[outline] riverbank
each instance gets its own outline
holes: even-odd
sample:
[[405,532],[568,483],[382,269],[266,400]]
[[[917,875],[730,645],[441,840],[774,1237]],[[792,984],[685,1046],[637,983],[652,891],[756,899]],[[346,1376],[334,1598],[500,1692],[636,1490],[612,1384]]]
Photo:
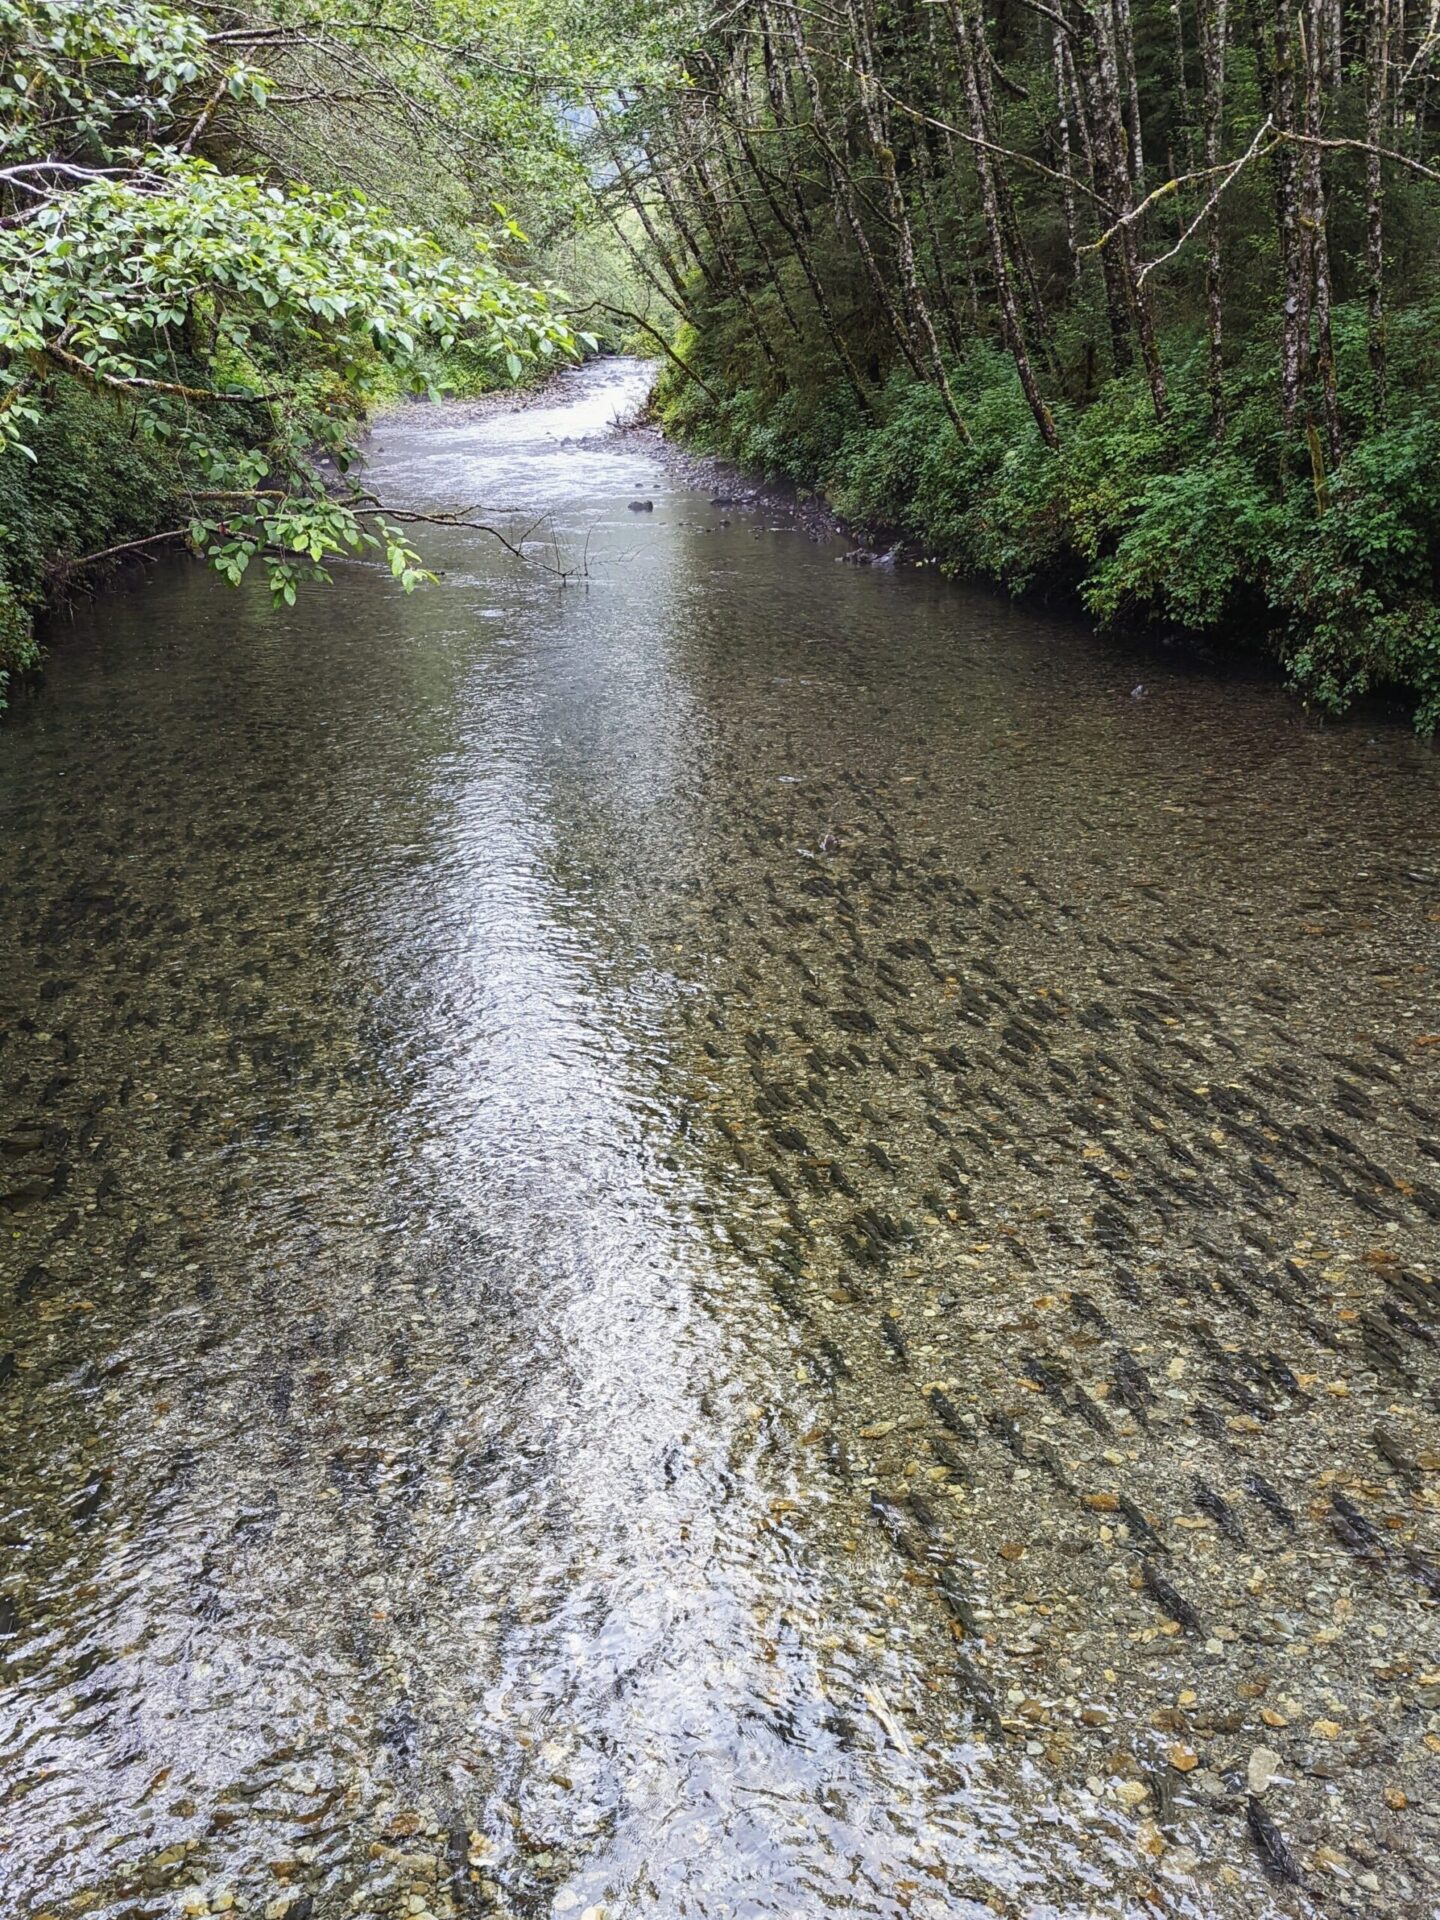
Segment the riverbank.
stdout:
[[[894,374],[863,417],[852,395],[802,359],[788,369],[784,388],[740,370],[713,339],[685,330],[679,345],[705,387],[665,367],[656,386],[655,416],[668,436],[694,454],[716,455],[813,497],[863,544],[899,542],[948,573],[1078,612],[1105,630],[1223,654],[1270,658],[1309,707],[1336,715],[1373,696],[1401,705],[1424,735],[1440,722],[1440,618],[1435,557],[1440,551],[1440,489],[1433,464],[1434,371],[1420,356],[1384,427],[1363,429],[1334,473],[1277,439],[1265,413],[1273,372],[1257,354],[1232,374],[1230,434],[1216,446],[1205,389],[1174,381],[1171,420],[1161,428],[1139,375],[1110,381],[1084,408],[1057,408],[1058,452],[1043,443],[1007,356],[979,345],[951,372],[952,393],[967,436],[962,439],[935,387]],[[1420,344],[1396,327],[1397,364]]]
[[[147,565],[185,545],[192,493],[205,479],[197,464],[167,440],[143,433],[139,414],[125,397],[64,381],[34,436],[33,460],[14,448],[0,452],[0,717],[20,684],[40,674],[57,620],[75,600],[103,589],[124,571]],[[450,417],[478,419],[543,403],[554,375],[518,387],[496,382],[493,371],[452,358],[435,376],[449,375],[459,390],[443,402]],[[362,448],[376,428],[429,402],[410,396],[377,366],[368,381],[355,387],[349,421]]]

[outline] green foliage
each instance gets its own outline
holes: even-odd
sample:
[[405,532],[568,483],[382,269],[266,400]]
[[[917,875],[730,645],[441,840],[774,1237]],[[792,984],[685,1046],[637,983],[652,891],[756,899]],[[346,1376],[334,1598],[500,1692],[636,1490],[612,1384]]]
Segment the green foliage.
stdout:
[[[7,652],[13,665],[22,651],[13,631],[33,597],[36,555],[74,553],[66,522],[66,487],[47,464],[71,434],[85,483],[107,463],[77,428],[77,395],[120,404],[143,468],[167,476],[135,532],[153,533],[160,505],[225,578],[237,582],[253,561],[263,566],[276,603],[291,602],[301,578],[323,578],[333,556],[373,553],[407,589],[428,577],[402,533],[357,486],[326,480],[312,458],[322,448],[342,476],[354,468],[353,430],[366,398],[380,391],[438,391],[453,366],[470,387],[512,381],[594,342],[563,319],[554,292],[518,277],[509,264],[529,243],[516,221],[499,210],[487,230],[459,224],[446,241],[398,222],[354,186],[319,187],[220,167],[190,149],[223,101],[252,114],[268,107],[277,80],[229,52],[231,38],[309,58],[306,30],[259,24],[212,37],[200,17],[152,0],[109,0],[78,10],[67,0],[0,0],[0,440],[8,493]],[[436,66],[435,50],[396,14],[398,45],[410,49],[411,78]],[[125,497],[114,497],[95,544],[109,548],[135,521]],[[393,0],[365,9],[367,30],[380,31]],[[382,69],[379,96],[395,105],[395,76]],[[334,33],[360,32],[341,5]]]
[[92,392],[73,381],[60,384],[32,438],[33,462],[14,449],[0,455],[0,705],[8,676],[32,668],[39,660],[31,629],[49,580],[80,556],[176,523],[184,478],[173,448],[140,432],[134,411],[119,395]]
[[[892,374],[867,425],[821,359],[781,395],[754,385],[729,393],[718,407],[672,369],[662,378],[657,401],[669,430],[751,466],[821,490],[850,521],[878,532],[897,532],[938,556],[944,565],[1019,592],[1038,584],[1067,589],[1103,624],[1206,630],[1241,644],[1266,644],[1308,701],[1336,714],[1367,690],[1407,689],[1422,731],[1440,725],[1440,471],[1430,329],[1418,320],[1391,335],[1401,417],[1378,429],[1362,416],[1351,424],[1357,438],[1319,497],[1306,443],[1287,444],[1275,425],[1269,358],[1257,350],[1238,368],[1226,394],[1231,430],[1218,446],[1210,428],[1203,367],[1175,356],[1172,419],[1161,428],[1140,375],[1109,381],[1088,408],[1062,411],[1060,453],[1043,445],[1008,355],[980,345],[948,371],[970,441],[961,442],[934,385]],[[1335,317],[1341,347],[1363,346],[1363,313]],[[705,335],[684,334],[685,355],[714,383]]]
[[895,529],[939,552],[951,568],[986,575],[1019,592],[1057,562],[1059,529],[1058,468],[1044,446],[1009,362],[980,344],[954,374],[970,439],[961,441],[936,389],[894,376],[884,394],[885,422],[872,433],[851,440],[825,483],[840,511],[853,518]]
[[1440,720],[1440,610],[1436,607],[1440,536],[1440,471],[1435,458],[1436,432],[1433,416],[1424,415],[1373,434],[1350,453],[1335,481],[1328,511],[1303,528],[1293,514],[1276,543],[1268,568],[1271,603],[1283,617],[1279,644],[1291,674],[1321,705],[1335,712],[1375,685],[1399,684],[1418,694],[1417,724],[1431,732]]

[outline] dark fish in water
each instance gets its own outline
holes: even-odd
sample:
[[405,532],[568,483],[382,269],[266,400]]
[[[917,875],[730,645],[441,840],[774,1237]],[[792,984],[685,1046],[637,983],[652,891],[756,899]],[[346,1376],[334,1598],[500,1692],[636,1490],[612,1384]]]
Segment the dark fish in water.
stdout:
[[821,1335],[817,1340],[816,1345],[829,1367],[831,1381],[852,1378],[852,1372],[844,1355],[834,1341],[828,1335]]
[[1113,1431],[1110,1424],[1100,1409],[1086,1394],[1083,1388],[1077,1385],[1074,1389],[1071,1410],[1086,1422],[1097,1433],[1108,1435]]
[[1038,1460],[1058,1487],[1064,1492],[1073,1494],[1075,1490],[1053,1445],[1049,1441],[1040,1440],[1033,1443],[1030,1449],[1032,1457]]
[[912,1516],[925,1533],[934,1535],[939,1532],[940,1522],[933,1508],[921,1493],[912,1490],[906,1497],[906,1503]]
[[1115,1398],[1130,1411],[1142,1428],[1149,1429],[1147,1404],[1158,1404],[1158,1399],[1143,1369],[1128,1349],[1122,1347],[1118,1352],[1112,1380],[1112,1388]]
[[41,1263],[35,1262],[30,1265],[21,1276],[16,1288],[15,1297],[17,1304],[24,1304],[36,1293],[55,1283],[55,1275]]
[[1196,1402],[1192,1409],[1192,1416],[1197,1426],[1209,1437],[1214,1440],[1228,1443],[1229,1437],[1223,1421],[1219,1415],[1204,1402]]
[[1197,1509],[1213,1521],[1222,1533],[1236,1545],[1243,1548],[1248,1544],[1242,1524],[1231,1508],[1221,1495],[1197,1477],[1192,1483],[1192,1493]]
[[1252,1795],[1247,1797],[1247,1826],[1258,1848],[1267,1872],[1278,1882],[1295,1885],[1304,1884],[1301,1869],[1293,1851],[1258,1798]]
[[1261,1363],[1265,1376],[1275,1385],[1293,1397],[1304,1398],[1303,1393],[1297,1378],[1286,1362],[1271,1350],[1267,1348],[1261,1357]]
[[1295,1533],[1297,1524],[1295,1517],[1277,1490],[1257,1472],[1248,1473],[1245,1483],[1248,1491],[1265,1509],[1273,1521],[1287,1533]]
[[1073,1293],[1070,1302],[1071,1311],[1077,1321],[1091,1326],[1104,1337],[1113,1337],[1113,1329],[1104,1315],[1087,1294],[1081,1293]]
[[1378,1451],[1389,1464],[1406,1487],[1413,1489],[1420,1484],[1421,1475],[1418,1464],[1396,1437],[1381,1425],[1377,1425],[1372,1432],[1372,1439]]
[[848,1179],[839,1163],[831,1160],[824,1168],[832,1186],[852,1200],[858,1202],[860,1198],[859,1192]]
[[975,1711],[976,1717],[997,1734],[1002,1731],[1001,1717],[993,1694],[972,1663],[957,1656],[955,1670],[959,1690]]
[[1389,1327],[1374,1315],[1362,1312],[1360,1319],[1362,1348],[1370,1358],[1399,1377],[1408,1380],[1413,1378],[1407,1364],[1407,1358]]
[[1003,1443],[1016,1459],[1023,1462],[1026,1458],[1024,1439],[1015,1420],[1001,1409],[995,1409],[987,1413],[986,1421],[993,1434]]
[[878,1026],[872,1015],[865,1010],[852,1007],[833,1007],[829,1009],[832,1020],[843,1029],[850,1032],[868,1034],[878,1031]]
[[96,1474],[88,1481],[80,1498],[72,1509],[72,1518],[78,1525],[87,1522],[99,1512],[105,1497],[106,1483],[103,1475]]
[[928,1397],[931,1407],[943,1425],[959,1438],[972,1445],[976,1444],[978,1437],[974,1428],[942,1389],[937,1387],[930,1390]]
[[1403,1269],[1386,1277],[1387,1286],[1405,1300],[1408,1306],[1427,1323],[1433,1323],[1440,1314],[1440,1289],[1408,1270]]
[[1224,1398],[1241,1411],[1263,1422],[1270,1422],[1275,1416],[1275,1410],[1267,1403],[1261,1400],[1247,1385],[1230,1374],[1216,1372],[1209,1377],[1209,1384]]
[[1194,1608],[1147,1558],[1143,1558],[1141,1570],[1144,1587],[1160,1609],[1187,1632],[1198,1636],[1203,1635],[1204,1630],[1200,1619]]
[[1386,1300],[1381,1304],[1381,1311],[1386,1319],[1392,1326],[1427,1345],[1437,1345],[1437,1335],[1392,1301]]
[[955,1569],[947,1564],[941,1564],[935,1571],[936,1587],[947,1610],[967,1633],[978,1636],[982,1630],[971,1599]]
[[1410,1571],[1425,1587],[1432,1597],[1440,1600],[1440,1569],[1417,1547],[1407,1544],[1403,1549],[1403,1556]]
[[1219,1369],[1226,1371],[1229,1366],[1229,1356],[1206,1324],[1199,1320],[1192,1320],[1189,1324],[1189,1329],[1197,1344]]
[[1384,1559],[1385,1555],[1384,1543],[1368,1519],[1341,1492],[1332,1492],[1330,1519],[1332,1529],[1349,1551],[1366,1560]]
[[1144,1290],[1137,1276],[1129,1269],[1123,1266],[1118,1266],[1115,1270],[1115,1289],[1129,1302],[1136,1305],[1145,1305]]
[[1126,1494],[1118,1496],[1118,1507],[1134,1537],[1139,1541],[1147,1543],[1150,1549],[1162,1553],[1168,1553],[1168,1547],[1138,1506]]
[[852,1484],[852,1473],[849,1458],[843,1443],[833,1431],[826,1431],[821,1443],[822,1455],[827,1469],[844,1487]]
[[1251,1297],[1223,1268],[1216,1278],[1217,1283],[1221,1290],[1241,1312],[1251,1319],[1258,1319],[1260,1315],[1259,1308]]
[[18,1364],[15,1352],[11,1350],[0,1355],[0,1386],[6,1385],[18,1377]]
[[907,1530],[904,1516],[897,1506],[873,1489],[870,1496],[870,1511],[893,1547],[907,1558],[917,1561],[924,1557]]
[[969,1479],[969,1465],[955,1447],[946,1439],[937,1437],[931,1440],[931,1448],[936,1461],[950,1473],[965,1482]]
[[1175,1775],[1168,1765],[1147,1770],[1145,1778],[1155,1805],[1155,1816],[1157,1823],[1165,1822],[1173,1816],[1175,1792]]
[[10,1211],[19,1211],[48,1197],[52,1191],[51,1182],[48,1178],[35,1177],[18,1183],[0,1194],[0,1208]]
[[908,1347],[901,1329],[891,1315],[887,1313],[881,1315],[880,1326],[883,1338],[897,1362],[902,1365],[907,1365],[909,1358]]
[[1054,1363],[1043,1361],[1034,1355],[1025,1355],[1021,1362],[1020,1369],[1022,1376],[1031,1380],[1048,1395],[1059,1400],[1063,1406],[1063,1387],[1066,1376],[1058,1371]]

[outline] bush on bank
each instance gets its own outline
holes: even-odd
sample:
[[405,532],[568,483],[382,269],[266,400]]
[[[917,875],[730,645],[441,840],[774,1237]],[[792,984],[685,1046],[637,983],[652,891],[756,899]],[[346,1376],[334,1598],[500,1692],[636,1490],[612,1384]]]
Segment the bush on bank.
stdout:
[[0,708],[11,676],[35,668],[40,658],[33,625],[52,581],[75,559],[174,525],[180,510],[181,480],[174,454],[164,443],[138,433],[132,410],[108,396],[98,395],[73,382],[64,382],[34,435],[33,460],[15,447],[0,453]]
[[[1058,406],[1059,453],[1044,446],[1007,353],[979,343],[949,373],[970,443],[960,440],[936,389],[901,371],[885,383],[870,421],[831,369],[787,365],[784,382],[753,383],[754,357],[730,352],[725,327],[710,316],[701,334],[683,328],[676,349],[722,397],[719,404],[670,364],[656,389],[661,421],[679,439],[820,495],[857,526],[895,531],[937,556],[947,570],[981,578],[1018,594],[1037,588],[1070,592],[1101,625],[1177,629],[1271,652],[1301,696],[1331,714],[1373,689],[1403,694],[1422,733],[1440,724],[1440,355],[1440,308],[1428,306],[1392,318],[1390,395],[1383,423],[1354,410],[1344,418],[1345,456],[1329,473],[1313,439],[1278,428],[1270,343],[1254,345],[1227,379],[1227,436],[1213,439],[1202,348],[1170,341],[1172,416],[1161,426],[1139,373],[1110,380],[1088,406]],[[1364,393],[1365,313],[1357,304],[1335,314],[1341,393]]]
[[[17,677],[37,670],[43,656],[35,627],[47,606],[70,591],[86,588],[100,577],[100,569],[75,570],[88,557],[186,524],[188,497],[204,481],[195,458],[182,446],[148,432],[145,415],[122,396],[95,391],[73,380],[59,380],[31,440],[32,458],[18,448],[0,449],[0,714]],[[488,358],[459,343],[453,353],[424,355],[419,371],[424,384],[454,397],[472,398],[507,384]],[[356,431],[367,417],[414,398],[414,389],[377,358],[373,366],[357,374],[342,411]]]

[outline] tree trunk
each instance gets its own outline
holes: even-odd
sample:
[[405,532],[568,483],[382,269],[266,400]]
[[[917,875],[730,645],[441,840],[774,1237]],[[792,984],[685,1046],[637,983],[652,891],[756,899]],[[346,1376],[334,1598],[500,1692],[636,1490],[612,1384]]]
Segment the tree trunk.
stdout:
[[1114,41],[1117,55],[1120,81],[1124,88],[1129,169],[1136,193],[1143,198],[1145,173],[1132,12],[1129,0],[1111,0]]
[[866,230],[854,181],[832,136],[820,84],[805,41],[804,17],[795,0],[790,0],[785,13],[797,70],[803,80],[811,109],[812,133],[821,153],[837,214],[850,231],[880,311],[903,358],[917,378],[925,378],[922,363],[904,319],[896,306]]
[[[1274,159],[1274,184],[1281,277],[1281,387],[1282,415],[1286,429],[1293,430],[1298,420],[1309,331],[1308,277],[1300,215],[1299,165],[1295,145],[1288,140],[1280,145]],[[1294,133],[1297,123],[1289,0],[1274,0],[1269,70],[1270,88],[1269,110],[1281,133]],[[1263,42],[1257,49],[1264,69],[1266,51]]]
[[965,0],[949,0],[948,9],[953,28],[975,145],[973,155],[1004,338],[1014,360],[1023,391],[1044,440],[1051,449],[1059,448],[1058,435],[1052,415],[1042,396],[1026,348],[1005,253],[998,196],[996,190],[977,69],[978,55],[972,27],[965,13]]
[[1078,282],[1080,275],[1077,234],[1076,203],[1073,176],[1063,37],[1060,28],[1052,28],[1052,53],[1055,78],[1059,141],[1060,170],[1063,174],[1062,201],[1067,247],[1072,279]]
[[[1208,169],[1218,166],[1223,145],[1224,98],[1227,15],[1227,0],[1199,0],[1199,22],[1202,60],[1204,165]],[[1224,438],[1225,426],[1223,335],[1223,286],[1219,206],[1211,205],[1206,224],[1206,298],[1208,354],[1208,378],[1213,436],[1218,444]]]
[[803,330],[788,293],[781,268],[774,255],[762,225],[756,220],[741,182],[737,176],[733,155],[721,129],[717,131],[717,148],[729,191],[735,204],[739,206],[753,245],[762,261],[792,336],[801,338]]
[[953,425],[964,440],[970,438],[946,374],[933,321],[918,272],[912,224],[898,176],[888,114],[876,75],[869,19],[858,0],[847,0],[852,37],[857,57],[862,112],[885,192],[912,342],[918,336],[929,371],[929,380],[939,391]]
[[[821,324],[863,414],[873,416],[873,401],[843,332],[839,327],[812,249],[810,232],[799,185],[791,181],[792,210],[787,213],[781,194],[755,148],[749,132],[750,99],[747,69],[743,74],[743,89],[736,129],[737,143],[781,230],[787,235],[811,292]],[[776,128],[786,124],[788,93],[780,59],[771,37],[768,17],[762,10],[760,26],[767,92]]]
[[[1183,147],[1187,170],[1193,171],[1195,163],[1194,127],[1186,66],[1187,55],[1184,26],[1183,0],[1171,0],[1171,14],[1175,51],[1176,93]],[[1199,0],[1202,8],[1205,0]]]
[[[1168,393],[1156,339],[1150,303],[1141,279],[1137,237],[1134,223],[1127,220],[1136,205],[1128,157],[1113,18],[1103,5],[1090,17],[1092,61],[1087,77],[1094,105],[1093,145],[1101,173],[1097,186],[1124,222],[1114,244],[1122,268],[1117,277],[1140,344],[1141,355],[1157,419],[1163,422],[1168,417]],[[1112,251],[1108,246],[1102,250],[1102,259]]]
[[615,170],[616,177],[637,217],[675,295],[678,309],[684,312],[687,295],[684,279],[656,226],[646,203],[644,192],[634,181],[621,156],[620,150],[609,122],[597,103],[596,122]]
[[[1332,469],[1339,464],[1342,453],[1331,320],[1332,299],[1322,152],[1318,145],[1305,148],[1302,173],[1304,214],[1312,269],[1316,373],[1320,384],[1327,449]],[[1321,137],[1323,121],[1323,43],[1325,0],[1307,0],[1307,14],[1300,15],[1305,40],[1304,61],[1307,135],[1315,142]]]
[[1377,420],[1383,420],[1386,412],[1386,353],[1384,299],[1384,244],[1382,163],[1379,151],[1383,129],[1389,32],[1388,0],[1366,0],[1365,66],[1366,70],[1366,255],[1368,286],[1369,354],[1374,408]]

